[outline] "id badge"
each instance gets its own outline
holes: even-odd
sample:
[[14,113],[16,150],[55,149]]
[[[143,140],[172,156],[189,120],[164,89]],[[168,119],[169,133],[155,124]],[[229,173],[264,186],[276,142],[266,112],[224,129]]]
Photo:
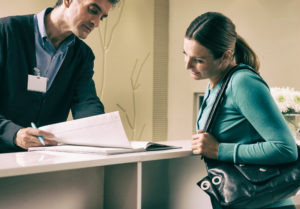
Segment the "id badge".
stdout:
[[39,92],[46,93],[47,87],[47,82],[48,78],[44,77],[36,76],[32,75],[28,75],[28,86],[27,90],[30,91],[34,91]]

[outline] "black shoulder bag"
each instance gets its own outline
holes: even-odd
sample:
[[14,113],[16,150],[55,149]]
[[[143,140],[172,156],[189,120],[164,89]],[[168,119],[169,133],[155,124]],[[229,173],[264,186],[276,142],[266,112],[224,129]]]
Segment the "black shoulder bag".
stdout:
[[[300,157],[299,159],[300,150],[298,145],[298,157],[297,161],[290,163],[273,166],[249,165],[229,163],[205,158],[205,161],[208,175],[197,183],[200,188],[210,196],[213,203],[217,202],[220,207],[226,209],[251,209],[260,208],[290,197],[296,194],[300,187]],[[243,67],[237,66],[229,71],[225,77],[208,118],[204,128],[204,132],[209,132],[213,123],[218,107],[222,100],[231,75],[238,70],[247,68],[256,73],[254,70],[249,67],[241,66]]]

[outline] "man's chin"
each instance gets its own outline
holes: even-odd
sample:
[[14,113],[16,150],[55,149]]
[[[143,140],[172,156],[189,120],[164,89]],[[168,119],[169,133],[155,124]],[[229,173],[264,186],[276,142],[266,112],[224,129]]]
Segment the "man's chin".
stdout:
[[86,39],[90,33],[85,32],[83,33],[78,33],[73,35],[75,35],[79,38],[82,39]]
[[78,38],[82,39],[86,39],[88,35],[83,36],[81,35],[76,37],[78,37]]

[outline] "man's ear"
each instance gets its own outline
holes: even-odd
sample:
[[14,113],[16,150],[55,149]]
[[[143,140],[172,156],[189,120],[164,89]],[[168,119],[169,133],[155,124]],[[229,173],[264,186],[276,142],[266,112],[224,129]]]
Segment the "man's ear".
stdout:
[[71,4],[73,1],[74,0],[64,0],[64,4],[66,8],[69,8]]

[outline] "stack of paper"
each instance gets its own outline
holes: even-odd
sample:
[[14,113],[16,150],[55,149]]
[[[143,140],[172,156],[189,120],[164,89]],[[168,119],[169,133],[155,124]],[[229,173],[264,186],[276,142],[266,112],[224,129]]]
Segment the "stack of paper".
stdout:
[[75,120],[40,127],[39,129],[53,133],[55,136],[54,140],[55,140],[61,144],[57,146],[52,146],[32,147],[27,150],[30,151],[60,151],[64,152],[87,153],[110,154],[115,154],[132,152],[149,151],[158,150],[179,148],[179,147],[160,144],[152,142],[143,142],[139,141],[135,142],[129,142],[123,127],[120,117],[119,112],[112,112],[104,114],[93,116]]

